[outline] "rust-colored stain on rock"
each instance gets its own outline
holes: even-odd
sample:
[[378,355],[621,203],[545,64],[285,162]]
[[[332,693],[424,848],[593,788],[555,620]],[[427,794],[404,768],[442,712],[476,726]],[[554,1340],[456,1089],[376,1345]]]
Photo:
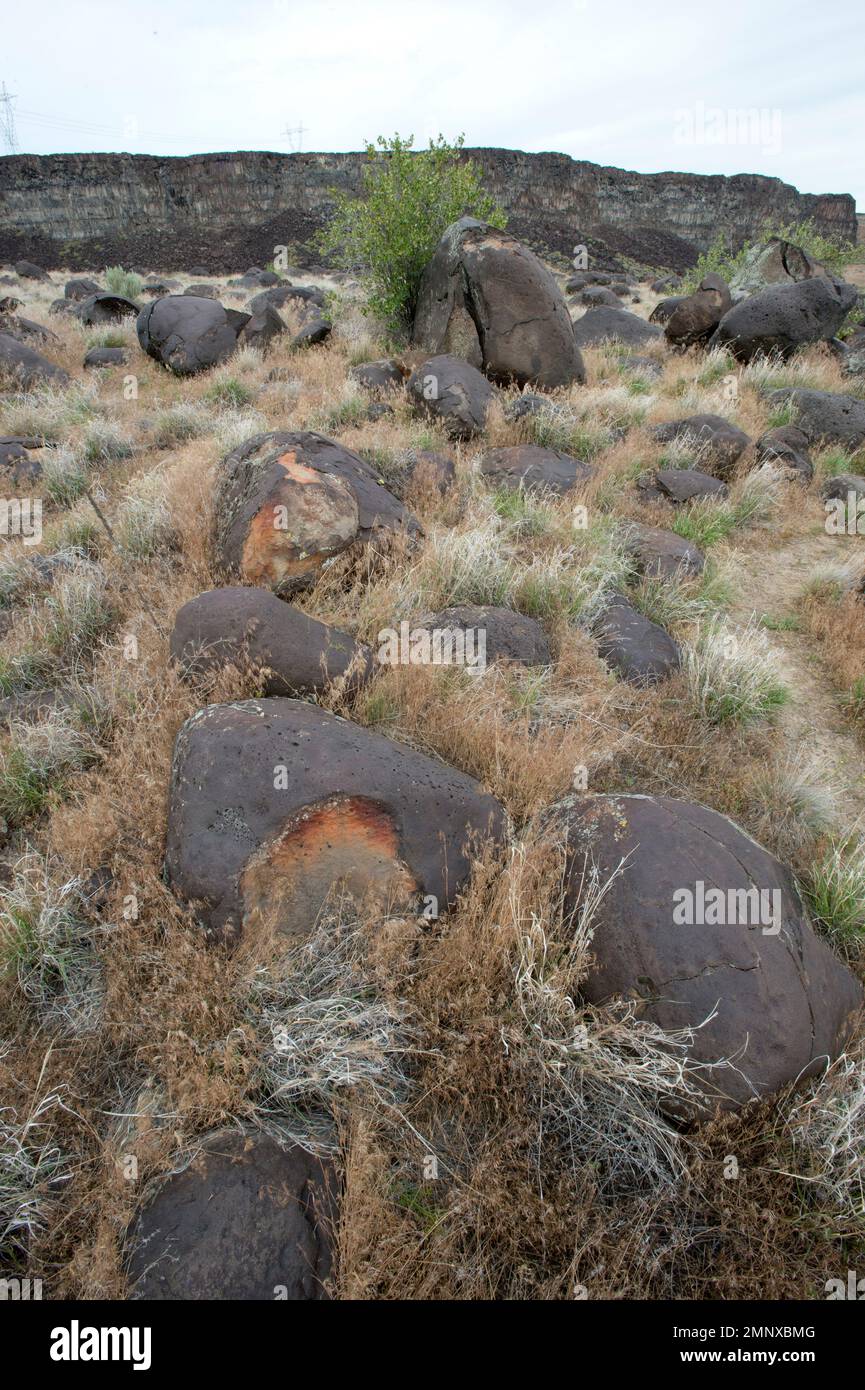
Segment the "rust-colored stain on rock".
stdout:
[[278,932],[293,936],[304,935],[312,930],[329,897],[344,893],[356,900],[374,901],[379,907],[403,908],[418,890],[418,884],[399,857],[399,837],[392,815],[379,803],[361,796],[336,796],[307,807],[290,818],[278,836],[266,843],[248,860],[240,879],[244,934],[250,931],[272,934]]
[[300,576],[313,576],[326,559],[344,549],[355,537],[358,524],[357,503],[351,490],[340,480],[321,473],[298,462],[293,452],[287,452],[278,461],[285,473],[266,502],[252,518],[244,541],[241,559],[242,575],[250,582],[276,588],[285,581]]

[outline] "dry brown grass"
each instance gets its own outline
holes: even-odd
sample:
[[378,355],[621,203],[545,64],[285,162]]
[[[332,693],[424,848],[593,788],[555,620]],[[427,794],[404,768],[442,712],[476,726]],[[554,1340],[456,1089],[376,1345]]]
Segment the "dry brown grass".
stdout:
[[[301,601],[307,611],[374,644],[379,630],[452,597],[457,579],[467,593],[502,580],[508,600],[541,618],[555,657],[550,671],[386,669],[353,700],[325,696],[324,704],[467,770],[503,800],[519,839],[503,861],[479,851],[474,876],[455,912],[435,925],[365,919],[365,968],[381,1000],[398,1002],[413,1036],[399,1103],[373,1084],[331,1097],[345,1184],[337,1293],[356,1298],[571,1298],[581,1285],[592,1298],[812,1297],[835,1270],[850,1225],[835,1183],[797,1181],[797,1136],[782,1107],[760,1106],[687,1134],[622,1102],[623,1055],[640,1040],[638,1021],[620,1013],[582,1010],[578,984],[587,963],[561,920],[561,858],[532,834],[532,817],[571,788],[579,766],[593,791],[654,791],[696,799],[731,816],[803,874],[823,841],[820,820],[790,809],[789,745],[781,728],[714,728],[692,711],[681,679],[653,691],[634,690],[611,677],[568,605],[595,592],[586,577],[593,565],[612,582],[624,582],[613,523],[631,517],[670,525],[669,510],[640,508],[628,484],[662,453],[640,425],[702,410],[731,413],[753,438],[767,425],[768,407],[746,372],[733,408],[698,354],[668,358],[645,394],[631,394],[609,348],[586,352],[590,386],[555,393],[556,421],[592,446],[595,475],[583,494],[594,526],[588,536],[573,531],[573,500],[526,502],[515,510],[480,484],[474,467],[482,448],[536,437],[497,408],[484,443],[454,447],[403,403],[376,424],[361,419],[345,373],[359,355],[382,356],[385,348],[348,293],[329,347],[293,356],[279,344],[267,358],[249,353],[207,376],[180,383],[131,347],[138,401],[122,400],[122,369],[85,379],[81,364],[89,332],[45,312],[65,275],[34,289],[23,312],[48,324],[62,340],[47,350],[75,379],[67,394],[7,402],[0,417],[3,433],[40,422],[79,452],[94,419],[107,421],[132,439],[132,456],[91,465],[91,488],[114,528],[152,476],[165,491],[174,539],[141,556],[115,549],[83,500],[46,509],[45,553],[86,534],[114,620],[75,673],[99,690],[112,717],[100,736],[100,759],[15,833],[3,856],[10,869],[27,848],[42,857],[56,886],[105,868],[112,875],[96,948],[106,987],[101,1027],[76,1037],[53,1035],[8,975],[0,985],[9,1051],[0,1058],[0,1104],[26,1116],[37,1098],[60,1098],[45,1111],[43,1137],[62,1153],[70,1180],[40,1194],[45,1217],[30,1246],[29,1265],[51,1296],[123,1296],[123,1237],[145,1183],[169,1171],[206,1131],[232,1120],[262,1123],[263,1041],[250,1015],[251,965],[263,963],[210,946],[161,881],[172,739],[201,699],[169,670],[166,641],[178,606],[213,583],[209,551],[212,472],[227,444],[259,428],[318,429],[367,454],[398,490],[412,447],[448,448],[457,463],[457,483],[446,498],[408,494],[427,536],[419,551],[344,556]],[[823,524],[818,486],[787,490],[764,524],[719,543],[716,556],[739,567],[771,563],[771,552]],[[861,673],[865,621],[853,603],[810,596],[801,609],[813,647],[844,689]],[[597,1064],[581,1108],[569,1099],[579,1145],[564,1143],[550,1101],[562,1079],[549,1060],[565,1020],[588,1027]],[[51,619],[50,590],[26,576],[9,611],[8,654],[44,647]],[[526,980],[536,981],[540,941],[557,967],[542,979],[543,1014],[527,1014]],[[806,353],[800,371],[827,389],[842,389],[835,361]],[[239,383],[246,402],[236,411],[212,404],[213,382]],[[226,671],[211,699],[252,695],[250,678]],[[197,433],[174,438],[161,416],[182,403]],[[600,1157],[587,1138],[594,1128],[617,1139]],[[632,426],[622,440],[604,443],[603,431],[621,420]],[[685,637],[701,619],[677,597]],[[723,1178],[726,1155],[737,1155],[741,1178]],[[70,672],[58,662],[49,674],[62,687]],[[427,1155],[437,1157],[439,1178],[424,1176]],[[136,1181],[123,1176],[128,1156],[139,1161]]]

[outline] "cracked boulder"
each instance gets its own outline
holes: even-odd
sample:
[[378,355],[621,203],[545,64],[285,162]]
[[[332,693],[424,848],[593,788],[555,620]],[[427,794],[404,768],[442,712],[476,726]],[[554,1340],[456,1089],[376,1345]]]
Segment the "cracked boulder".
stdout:
[[704,277],[696,291],[682,300],[675,308],[666,321],[665,334],[667,341],[681,349],[706,342],[724,315],[732,306],[730,291],[722,277],[713,272]]
[[565,302],[554,278],[535,255],[510,234],[468,216],[448,226],[421,280],[412,336],[415,345],[433,354],[454,354],[482,369],[493,380],[500,383],[536,384],[548,388],[585,381],[585,371]]
[[283,1147],[262,1133],[225,1130],[206,1136],[189,1164],[174,1172],[151,1193],[127,1237],[131,1300],[184,1301],[301,1301],[327,1298],[326,1281],[332,1268],[332,1243],[338,1207],[338,1182],[331,1162],[294,1145]]
[[653,324],[666,324],[680,305],[686,302],[689,296],[681,295],[672,295],[664,298],[656,305],[649,316],[649,322]]
[[480,472],[492,484],[512,489],[521,488],[526,491],[549,491],[560,496],[588,481],[593,474],[590,465],[559,451],[536,445],[527,444],[493,449],[482,456],[480,463]]
[[766,242],[752,248],[745,257],[742,265],[731,278],[730,289],[751,295],[776,284],[794,284],[804,280],[826,275],[826,271],[807,251],[780,237],[772,237]]
[[468,362],[452,355],[446,354],[432,357],[417,367],[408,380],[407,389],[410,397],[419,409],[442,424],[450,438],[465,441],[484,430],[488,411],[495,394],[488,380],[479,370]]
[[805,388],[779,388],[768,393],[767,399],[774,407],[792,406],[795,417],[794,423],[802,432],[811,446],[820,443],[840,445],[853,453],[865,444],[865,401],[853,396]]
[[346,690],[356,690],[372,672],[372,658],[369,649],[355,642],[349,635],[323,624],[261,588],[225,587],[204,593],[187,602],[177,613],[170,641],[170,655],[184,679],[199,682],[228,665],[255,672],[265,695],[295,695],[317,693],[338,680]]
[[818,276],[798,283],[776,284],[734,305],[724,316],[709,341],[709,347],[727,348],[739,361],[748,362],[761,355],[787,358],[801,346],[834,338],[857,298],[856,286],[823,276]]
[[651,431],[654,438],[662,443],[683,442],[697,454],[702,464],[722,478],[728,478],[740,456],[750,443],[749,436],[724,417],[713,413],[699,413],[692,416],[653,427]]
[[613,596],[596,620],[593,626],[600,655],[627,683],[643,687],[657,684],[677,671],[682,663],[679,646],[664,628],[648,619],[632,605],[624,595],[618,594]]
[[375,903],[380,909],[408,910],[432,894],[443,911],[465,883],[478,842],[490,836],[499,844],[506,834],[504,809],[474,779],[414,750],[299,700],[275,698],[206,706],[182,726],[174,746],[165,865],[166,880],[179,899],[194,903],[207,930],[224,939],[272,939],[279,933],[295,938],[307,935],[334,894]]
[[279,431],[252,437],[227,455],[218,468],[214,502],[215,516],[214,546],[217,564],[226,575],[288,595],[312,585],[324,565],[353,544],[386,543],[398,534],[417,536],[421,531],[414,517],[380,482],[370,464],[339,444],[316,433]]
[[239,333],[249,319],[250,315],[234,310],[228,310],[216,301],[182,294],[165,296],[145,307],[138,315],[136,326],[139,343],[147,354],[179,375],[193,375],[224,361],[235,351]]
[[570,798],[555,809],[555,822],[566,830],[568,849],[568,909],[577,908],[594,865],[603,884],[622,866],[598,907],[593,942],[594,963],[584,986],[587,999],[597,1004],[618,997],[639,999],[641,1016],[665,1030],[695,1029],[687,1054],[705,1069],[696,1074],[709,1108],[736,1108],[752,1099],[769,1097],[785,1085],[817,1072],[842,1051],[852,1018],[862,1001],[861,987],[846,966],[814,932],[790,871],[727,818],[703,806],[663,796],[601,795]]

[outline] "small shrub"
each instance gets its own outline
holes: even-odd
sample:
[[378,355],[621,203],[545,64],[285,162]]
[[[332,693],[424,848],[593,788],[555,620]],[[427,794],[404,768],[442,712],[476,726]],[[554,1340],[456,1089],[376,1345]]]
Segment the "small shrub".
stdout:
[[481,189],[478,171],[472,162],[460,157],[465,139],[461,136],[451,145],[440,135],[425,151],[413,152],[413,137],[401,138],[398,134],[389,140],[382,136],[366,146],[367,162],[362,175],[363,196],[357,200],[336,192],[334,219],[318,239],[322,250],[345,268],[357,272],[367,285],[369,314],[384,321],[392,332],[404,331],[413,318],[422,274],[447,226],[468,212],[501,228],[506,224],[504,214]]
[[122,266],[114,266],[106,269],[103,278],[107,289],[113,294],[132,300],[137,300],[143,287],[143,279],[134,272],[125,270]]

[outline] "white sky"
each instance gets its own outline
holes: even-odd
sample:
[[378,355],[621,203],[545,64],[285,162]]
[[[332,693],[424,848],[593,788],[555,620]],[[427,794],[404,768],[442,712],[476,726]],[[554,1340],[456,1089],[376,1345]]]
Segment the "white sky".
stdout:
[[[764,0],[657,0],[651,4],[628,0],[420,0],[137,0],[41,0],[36,12],[9,0],[0,29],[0,80],[13,95],[18,146],[21,152],[106,151],[165,154],[228,150],[350,150],[381,133],[465,135],[467,145],[560,151],[582,159],[647,172],[673,169],[709,173],[757,172],[779,176],[805,192],[851,192],[865,211],[865,6],[852,0],[786,0],[781,7]],[[284,134],[303,125],[303,136]]]

